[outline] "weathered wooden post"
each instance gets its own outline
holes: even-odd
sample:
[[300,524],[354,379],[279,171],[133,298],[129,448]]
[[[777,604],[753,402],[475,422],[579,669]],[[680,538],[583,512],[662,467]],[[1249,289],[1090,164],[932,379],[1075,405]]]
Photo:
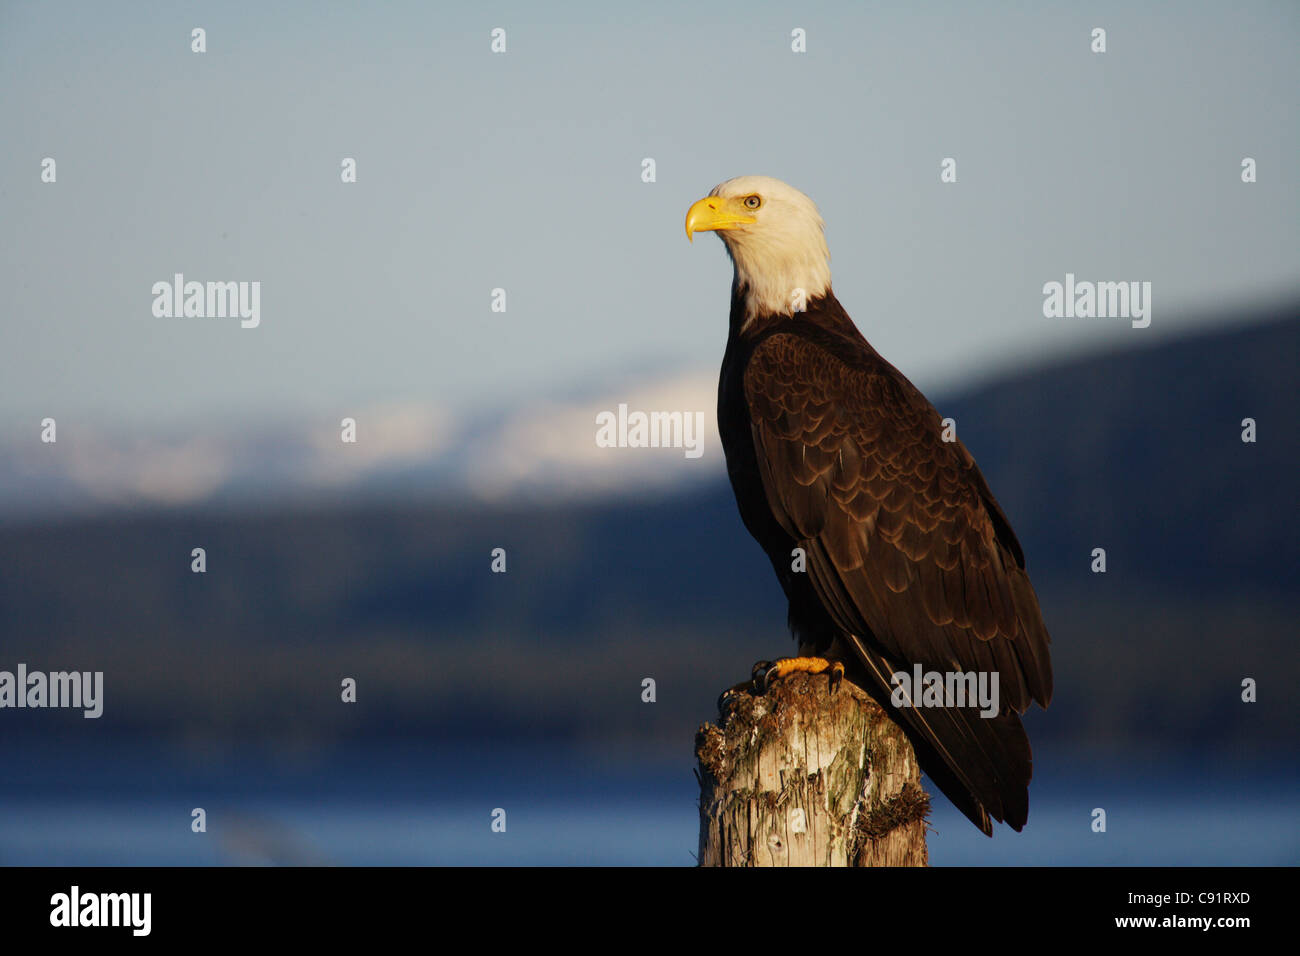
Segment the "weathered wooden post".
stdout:
[[919,782],[919,770],[909,740],[868,695],[845,680],[832,695],[825,676],[796,674],[776,682],[763,697],[741,692],[727,697],[719,725],[705,723],[695,737],[701,784],[699,862],[701,866],[926,866],[928,861],[925,832],[929,801]]

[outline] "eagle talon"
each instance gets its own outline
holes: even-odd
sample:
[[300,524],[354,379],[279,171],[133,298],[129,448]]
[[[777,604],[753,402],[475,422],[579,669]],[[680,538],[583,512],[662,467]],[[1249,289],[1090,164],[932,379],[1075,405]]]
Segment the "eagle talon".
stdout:
[[828,670],[829,686],[829,693],[834,696],[839,689],[844,677],[844,667],[842,663],[838,661],[834,661]]
[[752,675],[753,693],[758,696],[765,695],[775,681],[796,673],[827,674],[829,681],[829,692],[833,694],[838,690],[844,675],[844,665],[838,661],[831,661],[818,657],[781,658],[776,661],[759,661],[753,666]]

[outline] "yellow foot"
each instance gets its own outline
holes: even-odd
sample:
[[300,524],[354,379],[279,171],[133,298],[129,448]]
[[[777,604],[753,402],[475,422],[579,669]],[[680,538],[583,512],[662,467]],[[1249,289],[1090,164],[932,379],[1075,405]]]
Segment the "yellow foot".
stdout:
[[761,661],[754,665],[752,683],[754,694],[765,694],[772,682],[800,672],[814,674],[828,673],[830,693],[835,693],[844,675],[844,665],[838,661],[831,661],[818,657],[796,657],[779,659],[773,662]]

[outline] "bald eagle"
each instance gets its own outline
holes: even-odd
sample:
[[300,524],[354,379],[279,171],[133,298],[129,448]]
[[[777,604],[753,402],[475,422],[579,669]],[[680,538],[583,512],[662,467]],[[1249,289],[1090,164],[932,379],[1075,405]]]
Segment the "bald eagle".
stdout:
[[[966,447],[945,432],[939,414],[920,391],[869,345],[833,294],[823,219],[809,197],[779,180],[749,175],[724,182],[688,209],[686,233],[717,231],[734,265],[729,334],[719,381],[718,420],[729,476],[744,524],[768,555],[789,602],[789,622],[801,656],[755,665],[756,688],[794,671],[830,672],[833,684],[842,674],[871,694],[908,734],[923,772],[977,827],[991,836],[993,819],[1020,830],[1027,820],[1031,751],[1020,717],[1034,700],[1046,708],[1053,692],[1048,635],[1017,537]],[[997,706],[921,690],[898,676],[920,674],[996,676]]]

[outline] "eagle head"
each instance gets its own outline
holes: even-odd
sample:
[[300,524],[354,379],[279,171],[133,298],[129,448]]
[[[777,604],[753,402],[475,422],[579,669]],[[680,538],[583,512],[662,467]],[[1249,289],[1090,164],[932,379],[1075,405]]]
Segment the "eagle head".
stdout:
[[830,293],[829,253],[824,234],[824,222],[814,202],[800,191],[779,180],[762,176],[742,176],[723,182],[689,208],[685,224],[688,240],[695,232],[716,231],[725,244],[734,266],[736,290],[744,295],[748,319],[761,314],[794,314],[808,301]]

